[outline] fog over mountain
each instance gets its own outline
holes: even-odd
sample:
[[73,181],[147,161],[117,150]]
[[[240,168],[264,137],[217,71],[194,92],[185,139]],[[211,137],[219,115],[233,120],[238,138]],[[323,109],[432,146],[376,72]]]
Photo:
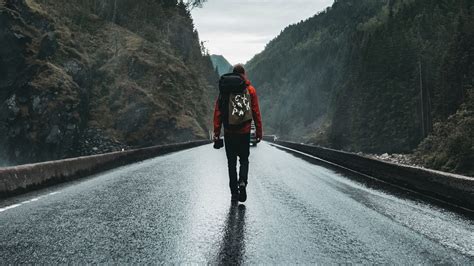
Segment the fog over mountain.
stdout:
[[257,53],[262,51],[267,43],[277,35],[278,35],[283,28],[290,24],[296,23],[313,15],[323,10],[332,4],[334,0],[243,0],[209,0],[204,3],[203,8],[196,8],[192,10],[193,19],[202,41],[204,41],[211,54],[218,54],[223,55],[229,60],[231,64],[245,63],[249,60]]
[[420,164],[437,169],[474,175],[474,145],[473,87],[474,73],[474,2],[447,0],[440,1],[422,0],[413,1],[397,0],[338,0],[327,10],[303,22],[289,26],[277,37],[271,41],[263,52],[255,56],[247,65],[251,79],[258,90],[267,133],[280,135],[282,138],[319,144],[324,146],[357,152],[382,153],[411,153]]
[[211,60],[215,69],[216,69],[219,75],[222,75],[231,72],[232,68],[232,66],[227,60],[224,56],[220,55],[211,55]]

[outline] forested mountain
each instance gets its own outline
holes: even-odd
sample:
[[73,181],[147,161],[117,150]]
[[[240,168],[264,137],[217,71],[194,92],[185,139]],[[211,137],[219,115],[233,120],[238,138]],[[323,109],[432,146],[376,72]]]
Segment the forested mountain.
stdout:
[[218,74],[221,75],[228,73],[232,71],[232,66],[227,60],[224,56],[220,55],[211,55],[211,59],[214,67],[217,71]]
[[415,149],[422,163],[430,167],[474,175],[474,144],[473,91],[474,69],[474,1],[455,0],[338,0],[328,9],[303,22],[288,27],[276,38],[269,43],[264,51],[252,59],[247,65],[252,80],[259,92],[267,131],[289,139],[302,140],[339,149],[377,153],[412,153]]
[[125,148],[207,138],[217,77],[209,57],[200,43],[190,15],[188,5],[198,5],[201,1],[192,1],[188,4],[175,0],[80,0],[76,1],[60,0],[0,0],[0,100],[0,163],[11,164],[40,161],[115,150]]

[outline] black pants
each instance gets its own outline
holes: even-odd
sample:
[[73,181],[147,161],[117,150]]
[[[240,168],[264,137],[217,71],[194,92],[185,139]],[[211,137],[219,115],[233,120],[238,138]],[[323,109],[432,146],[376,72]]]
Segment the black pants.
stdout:
[[[228,161],[228,165],[229,177],[230,181],[229,184],[232,195],[238,192],[238,183],[243,182],[248,183],[249,158],[250,152],[250,134],[226,134],[224,140],[225,138],[225,148]],[[237,180],[237,156],[240,160],[239,180]]]

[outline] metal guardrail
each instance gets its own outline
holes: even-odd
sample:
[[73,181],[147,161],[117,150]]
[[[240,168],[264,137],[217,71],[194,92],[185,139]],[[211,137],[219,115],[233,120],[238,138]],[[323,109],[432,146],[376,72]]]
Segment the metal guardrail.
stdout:
[[420,193],[424,195],[474,211],[474,178],[470,177],[410,166],[396,164],[367,157],[352,153],[314,146],[285,141],[277,140],[273,142],[284,147],[311,155],[331,163],[383,181],[388,183],[397,185]]
[[278,137],[275,135],[264,135],[263,138],[264,142],[265,141],[273,142],[278,140]]

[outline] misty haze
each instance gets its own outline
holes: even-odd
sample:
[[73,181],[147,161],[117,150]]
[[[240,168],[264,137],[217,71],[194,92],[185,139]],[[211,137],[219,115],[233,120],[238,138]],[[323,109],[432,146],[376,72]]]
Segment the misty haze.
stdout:
[[244,0],[0,0],[0,258],[6,264],[104,263],[109,264],[309,264],[472,264],[474,260],[473,232],[474,196],[474,1],[462,0]]

